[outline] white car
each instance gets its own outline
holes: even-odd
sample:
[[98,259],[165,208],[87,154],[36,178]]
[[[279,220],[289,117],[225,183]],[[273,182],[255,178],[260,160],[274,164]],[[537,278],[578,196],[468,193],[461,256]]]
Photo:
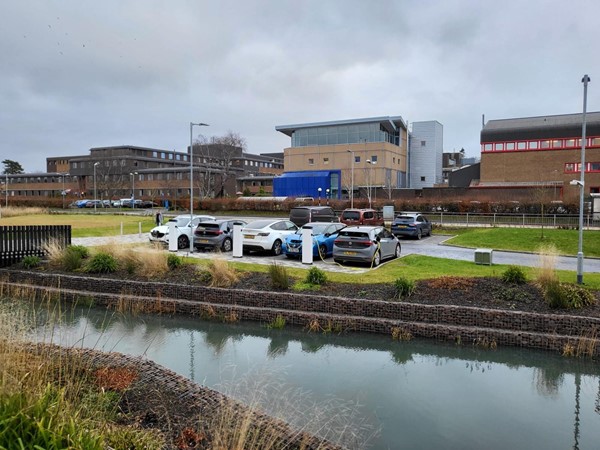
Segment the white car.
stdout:
[[242,228],[243,242],[243,249],[249,251],[271,251],[273,255],[280,255],[282,252],[282,244],[287,236],[296,232],[298,228],[294,223],[288,220],[276,219],[269,219],[265,220],[257,220],[249,223]]
[[170,223],[175,221],[175,237],[178,249],[182,249],[189,248],[190,244],[190,237],[192,234],[192,228],[195,229],[201,221],[217,220],[214,216],[202,215],[193,215],[192,221],[189,214],[187,215],[180,215],[169,220],[166,224],[155,227],[149,232],[149,240],[152,242],[159,242],[168,244],[170,239],[169,232]]

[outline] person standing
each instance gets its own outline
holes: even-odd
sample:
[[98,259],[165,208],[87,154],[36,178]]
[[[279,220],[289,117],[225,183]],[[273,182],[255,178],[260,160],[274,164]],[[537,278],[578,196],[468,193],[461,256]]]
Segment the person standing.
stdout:
[[162,214],[160,210],[158,210],[155,216],[156,227],[162,225]]

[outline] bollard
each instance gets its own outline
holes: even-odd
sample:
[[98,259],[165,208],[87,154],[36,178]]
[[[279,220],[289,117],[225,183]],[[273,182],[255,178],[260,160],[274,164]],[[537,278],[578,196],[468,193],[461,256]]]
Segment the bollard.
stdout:
[[138,232],[140,238],[142,235],[142,224],[140,221],[138,224]]
[[313,264],[313,245],[312,230],[312,226],[304,226],[301,233],[302,239],[302,264]]
[[124,228],[123,223],[122,221],[120,224],[120,231],[121,237],[124,233],[123,232]]
[[234,222],[233,227],[233,234],[232,238],[233,242],[232,253],[232,257],[237,258],[241,258],[243,255],[243,243],[242,228],[242,224],[238,222]]

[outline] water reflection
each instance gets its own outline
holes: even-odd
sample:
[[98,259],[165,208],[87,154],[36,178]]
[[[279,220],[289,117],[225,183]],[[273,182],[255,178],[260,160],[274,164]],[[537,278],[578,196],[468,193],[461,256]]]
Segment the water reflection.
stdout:
[[[549,353],[509,348],[492,350],[421,340],[397,342],[388,337],[364,334],[343,335],[312,333],[295,328],[269,330],[256,324],[204,322],[197,318],[141,316],[133,317],[96,310],[80,309],[63,314],[63,322],[53,330],[53,337],[62,343],[146,356],[196,381],[246,400],[260,391],[267,411],[303,426],[312,418],[324,423],[323,415],[343,417],[351,422],[349,429],[382,429],[377,437],[369,440],[373,448],[498,448],[596,448],[600,438],[600,370],[594,362],[562,357]],[[244,385],[244,376],[259,385]],[[38,337],[51,334],[39,327]],[[364,439],[359,444],[349,445],[354,448],[364,447]]]

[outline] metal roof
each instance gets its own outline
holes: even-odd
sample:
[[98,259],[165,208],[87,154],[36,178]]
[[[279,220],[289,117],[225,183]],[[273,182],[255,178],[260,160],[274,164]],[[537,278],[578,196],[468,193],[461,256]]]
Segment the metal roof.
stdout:
[[[497,130],[541,128],[551,127],[582,126],[582,112],[575,114],[570,114],[530,117],[524,118],[516,118],[491,120],[486,123],[483,130]],[[586,123],[600,123],[600,112],[590,112],[586,114]]]
[[400,128],[406,129],[407,128],[406,124],[401,116],[383,116],[379,117],[351,119],[333,121],[286,125],[276,126],[275,129],[291,137],[293,132],[299,129],[314,128],[330,126],[363,124],[374,123],[378,123],[384,127],[389,132],[393,132]]

